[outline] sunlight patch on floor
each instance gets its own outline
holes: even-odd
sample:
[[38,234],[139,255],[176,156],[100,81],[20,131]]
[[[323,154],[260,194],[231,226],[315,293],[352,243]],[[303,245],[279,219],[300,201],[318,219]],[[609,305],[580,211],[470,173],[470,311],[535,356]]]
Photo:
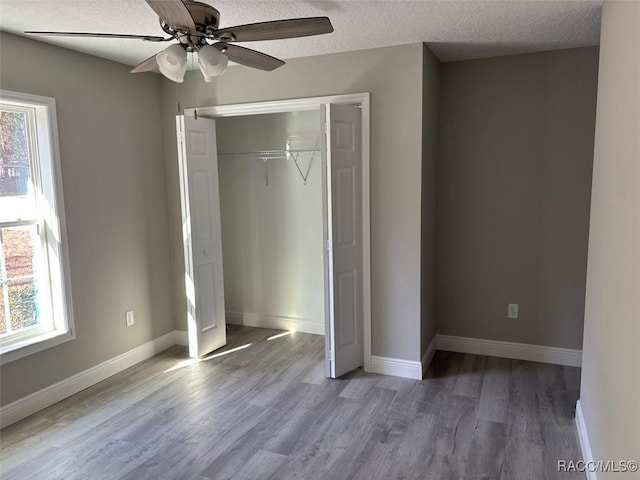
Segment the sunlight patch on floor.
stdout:
[[178,363],[174,366],[164,371],[164,373],[168,373],[205,361],[207,361],[235,352],[245,349],[254,344],[249,343],[244,345],[231,349],[218,353],[213,354],[200,358],[192,358],[182,361]]
[[296,332],[292,330],[293,331],[289,331],[278,334],[272,336],[267,338],[267,341],[273,340],[279,338],[290,335],[292,335]]

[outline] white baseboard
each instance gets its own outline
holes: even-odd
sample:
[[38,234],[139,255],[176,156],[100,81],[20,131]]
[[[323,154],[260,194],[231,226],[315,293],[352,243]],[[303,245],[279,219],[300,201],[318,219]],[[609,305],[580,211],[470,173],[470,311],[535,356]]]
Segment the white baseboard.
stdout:
[[540,362],[581,367],[582,351],[568,349],[480,339],[442,335],[435,335],[424,354],[421,362],[386,357],[372,356],[370,372],[381,374],[416,379],[422,379],[436,351],[442,350]]
[[[586,428],[586,426],[580,401],[578,399],[576,406],[576,414],[575,419],[578,437],[583,461],[588,464],[592,464],[593,460],[592,452]],[[587,480],[597,480],[597,473],[588,469],[586,471]]]
[[438,334],[437,339],[437,349],[441,350],[499,357],[554,364],[578,367],[582,366],[582,351],[578,350],[554,347],[481,339],[452,336]]
[[320,335],[324,335],[325,331],[325,327],[323,323],[318,323],[302,318],[264,315],[252,313],[234,312],[226,312],[226,322],[230,324],[241,325],[253,327],[266,328],[282,330],[292,330],[303,333],[307,333]]
[[181,333],[174,331],[146,343],[120,355],[54,384],[4,406],[0,408],[0,429],[10,425],[100,382],[157,354],[178,343]]
[[419,361],[412,361],[387,357],[373,356],[371,358],[371,368],[370,372],[380,374],[422,380],[422,363]]
[[424,375],[435,354],[437,347],[438,336],[435,334],[432,340],[426,350],[421,361],[422,367],[422,378],[424,378]]

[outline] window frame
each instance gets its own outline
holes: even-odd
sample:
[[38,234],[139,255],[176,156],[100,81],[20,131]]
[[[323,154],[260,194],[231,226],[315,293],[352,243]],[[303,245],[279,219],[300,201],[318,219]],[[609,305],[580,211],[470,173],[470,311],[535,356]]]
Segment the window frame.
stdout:
[[[55,99],[47,97],[4,90],[0,90],[0,105],[32,111],[30,134],[28,141],[32,156],[31,167],[36,172],[34,184],[35,193],[37,197],[36,203],[37,221],[2,222],[3,224],[16,223],[35,224],[40,232],[38,236],[42,243],[42,262],[46,268],[45,276],[50,284],[49,292],[56,290],[57,294],[49,293],[48,329],[44,333],[36,327],[32,332],[19,332],[0,341],[0,365],[13,361],[71,340],[75,338],[67,237],[58,135]],[[44,202],[51,206],[44,215],[42,206]]]

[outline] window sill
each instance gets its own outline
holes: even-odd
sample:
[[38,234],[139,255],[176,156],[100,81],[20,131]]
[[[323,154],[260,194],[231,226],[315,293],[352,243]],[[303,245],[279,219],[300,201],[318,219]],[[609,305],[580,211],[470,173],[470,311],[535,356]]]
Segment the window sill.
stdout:
[[74,339],[75,335],[71,332],[67,331],[62,333],[55,331],[27,339],[19,343],[0,348],[0,365],[5,364],[58,345]]

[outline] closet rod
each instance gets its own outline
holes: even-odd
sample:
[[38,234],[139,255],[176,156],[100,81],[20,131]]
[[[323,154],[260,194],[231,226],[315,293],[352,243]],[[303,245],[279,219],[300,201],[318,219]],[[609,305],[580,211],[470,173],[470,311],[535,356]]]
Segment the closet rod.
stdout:
[[236,152],[222,152],[218,153],[219,156],[232,157],[241,157],[250,158],[269,159],[292,158],[292,156],[296,156],[302,154],[306,154],[321,153],[320,149],[294,149],[290,150],[266,150],[258,151]]

